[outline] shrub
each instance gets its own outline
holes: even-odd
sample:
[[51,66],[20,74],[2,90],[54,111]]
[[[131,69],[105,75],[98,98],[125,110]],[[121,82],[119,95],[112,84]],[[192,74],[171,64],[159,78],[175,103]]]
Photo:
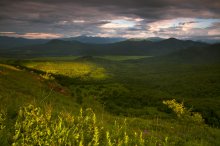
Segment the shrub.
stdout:
[[47,72],[44,74],[40,74],[41,77],[47,80],[53,80],[56,79],[52,76],[53,75]]
[[201,114],[196,112],[192,112],[192,110],[190,109],[185,108],[183,102],[182,103],[178,103],[174,98],[173,100],[169,100],[163,101],[163,105],[164,104],[168,106],[168,108],[172,109],[177,116],[179,118],[184,121],[192,122],[196,123],[200,123],[200,124],[204,123],[204,119],[203,119]]

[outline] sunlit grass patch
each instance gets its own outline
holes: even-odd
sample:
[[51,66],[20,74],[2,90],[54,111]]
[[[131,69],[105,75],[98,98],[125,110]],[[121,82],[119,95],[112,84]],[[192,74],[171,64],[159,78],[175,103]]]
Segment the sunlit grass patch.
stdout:
[[33,62],[24,64],[26,67],[43,71],[49,74],[62,75],[67,76],[73,78],[78,78],[82,80],[91,80],[89,79],[99,80],[106,79],[108,76],[105,69],[94,64],[86,62]]

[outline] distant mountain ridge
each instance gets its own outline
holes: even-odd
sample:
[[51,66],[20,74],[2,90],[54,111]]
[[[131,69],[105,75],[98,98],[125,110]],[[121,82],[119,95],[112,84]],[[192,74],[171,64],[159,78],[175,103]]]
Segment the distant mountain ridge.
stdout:
[[61,40],[57,39],[55,40],[51,40],[43,44],[31,45],[23,47],[17,47],[0,51],[3,57],[4,56],[40,56],[57,56],[76,55],[83,56],[88,55],[92,56],[107,55],[138,55],[157,56],[164,55],[182,50],[191,47],[204,47],[208,45],[209,44],[199,42],[189,41],[191,40],[186,41],[180,40],[173,38],[169,38],[171,39],[168,39],[157,42],[147,41],[149,40],[137,41],[127,40],[115,43],[109,44],[93,44],[83,43],[75,40],[71,41]]
[[[48,42],[52,40],[53,39],[30,39],[22,38],[12,37],[4,36],[0,36],[0,49],[5,49],[17,47],[21,47],[30,45],[34,45],[43,44]],[[95,37],[83,36],[79,36],[77,37],[63,38],[59,38],[59,40],[70,41],[78,41],[83,43],[96,44],[105,44],[114,43],[126,40],[125,38],[119,38],[101,37]]]
[[220,43],[216,44],[210,45],[206,47],[194,47],[182,50],[181,50],[177,52],[172,53],[166,56],[165,55],[166,60],[176,61],[186,63],[192,62],[197,63],[216,62],[220,63]]
[[220,63],[220,43],[216,44],[209,45],[205,47],[192,47],[180,50],[176,52],[173,52],[169,54],[161,56],[150,58],[145,58],[134,60],[129,61],[129,62],[138,63],[154,62],[158,62],[165,63],[163,62],[181,63],[200,64],[204,64],[208,63],[209,64],[216,63]]
[[83,43],[96,44],[107,44],[114,43],[126,40],[125,38],[121,38],[117,37],[119,38],[102,37],[85,36],[84,36],[78,36],[78,37],[62,38],[62,40],[71,41],[75,41],[73,40],[78,41]]
[[16,47],[20,47],[30,45],[39,44],[43,44],[49,41],[49,39],[30,39],[20,38],[10,37],[4,36],[0,36],[0,49],[4,49]]
[[128,40],[135,41],[147,41],[158,42],[166,39],[158,37],[150,37],[148,38],[132,38]]

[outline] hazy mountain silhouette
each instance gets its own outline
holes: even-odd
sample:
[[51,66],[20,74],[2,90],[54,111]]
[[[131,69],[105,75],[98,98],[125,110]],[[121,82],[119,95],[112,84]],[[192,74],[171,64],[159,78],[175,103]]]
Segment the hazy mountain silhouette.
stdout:
[[44,39],[30,39],[20,38],[10,37],[4,36],[0,36],[0,49],[4,49],[16,47],[20,47],[30,45],[39,44],[43,44],[49,41],[50,40]]
[[77,36],[79,37],[64,38],[61,40],[71,41],[75,41],[73,40],[78,41],[83,43],[98,44],[107,44],[114,43],[126,40],[125,38],[116,38],[104,37],[100,37],[84,36]]
[[135,41],[147,41],[158,42],[166,39],[158,37],[150,37],[148,38],[132,38],[128,40]]
[[7,56],[20,56],[18,55],[25,56],[56,56],[75,55],[79,55],[83,56],[88,55],[92,56],[105,55],[142,55],[155,56],[164,55],[178,51],[184,49],[191,47],[202,47],[207,46],[207,44],[199,42],[189,41],[178,40],[178,39],[171,38],[169,39],[163,40],[159,42],[145,41],[147,40],[141,41],[136,41],[128,40],[111,44],[92,44],[84,43],[77,41],[52,40],[44,44],[33,45],[22,47],[17,47],[5,50],[1,50],[1,54]]

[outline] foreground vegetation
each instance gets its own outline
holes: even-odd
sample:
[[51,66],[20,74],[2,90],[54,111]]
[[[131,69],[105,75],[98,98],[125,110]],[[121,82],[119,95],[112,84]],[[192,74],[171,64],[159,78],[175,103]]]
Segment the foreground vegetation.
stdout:
[[[107,145],[111,146],[116,145],[145,145],[149,144],[154,145],[158,143],[165,145],[168,143],[168,136],[164,141],[158,138],[151,136],[143,135],[142,131],[133,131],[129,130],[126,124],[126,121],[122,124],[115,121],[114,125],[111,126],[111,128],[103,127],[103,124],[97,121],[95,113],[90,109],[86,109],[84,113],[81,108],[79,115],[75,116],[71,115],[67,113],[60,113],[57,117],[52,117],[50,110],[43,112],[40,108],[29,105],[20,109],[14,128],[15,130],[12,139],[13,143],[11,144],[15,146],[26,145],[81,145],[92,145],[96,146],[101,145]],[[1,115],[1,124],[5,122],[4,121],[5,117]],[[4,130],[5,126],[1,125],[1,130]]]
[[[56,115],[52,114],[52,109],[42,109],[33,105],[29,104],[20,108],[18,112],[17,118],[13,128],[5,126],[6,124],[7,114],[3,112],[0,115],[0,122],[1,142],[7,143],[6,139],[11,139],[12,146],[29,145],[80,145],[78,146],[87,145],[92,145],[96,146],[101,145],[115,146],[126,145],[164,145],[162,146],[181,144],[181,139],[173,139],[174,136],[170,137],[167,134],[166,137],[155,135],[149,131],[145,130],[144,131],[140,128],[136,129],[129,127],[125,118],[123,122],[114,121],[114,123],[107,126],[103,124],[103,121],[97,120],[96,114],[94,113],[92,109],[88,108],[83,111],[81,108],[78,115],[72,115],[67,112],[61,112]],[[164,104],[166,104],[175,112],[182,122],[187,122],[190,127],[186,129],[189,135],[192,136],[194,129],[198,132],[206,132],[210,129],[204,125],[202,117],[199,113],[192,113],[188,110],[181,104],[177,103],[174,99],[169,101],[164,101]],[[187,142],[187,145],[210,145],[202,137],[206,135],[197,135],[193,139],[193,141]],[[12,130],[10,134],[8,129]],[[158,134],[161,132],[156,132]]]
[[[220,136],[219,123],[219,88],[219,76],[220,72],[218,64],[197,65],[193,64],[157,63],[145,63],[114,61],[109,61],[93,58],[80,58],[82,59],[63,61],[52,60],[46,61],[10,61],[4,60],[0,66],[0,97],[1,101],[0,106],[1,113],[0,124],[1,128],[0,135],[0,144],[5,145],[97,145],[195,145],[220,145],[219,136]],[[174,98],[177,100],[169,100]]]

